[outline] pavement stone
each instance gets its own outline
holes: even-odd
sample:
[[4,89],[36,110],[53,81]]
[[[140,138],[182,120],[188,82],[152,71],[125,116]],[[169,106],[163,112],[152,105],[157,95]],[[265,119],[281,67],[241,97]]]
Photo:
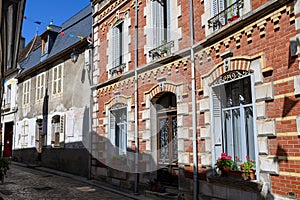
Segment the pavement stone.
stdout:
[[11,168],[8,172],[3,184],[0,184],[0,199],[9,200],[36,200],[34,199],[48,200],[79,199],[85,199],[89,200],[92,199],[107,200],[105,199],[114,200],[127,200],[131,199],[142,200],[154,200],[141,194],[139,195],[134,195],[131,191],[127,191],[120,188],[114,188],[113,186],[94,180],[89,180],[86,178],[63,172],[47,168],[36,166],[30,166],[20,163],[12,162]]

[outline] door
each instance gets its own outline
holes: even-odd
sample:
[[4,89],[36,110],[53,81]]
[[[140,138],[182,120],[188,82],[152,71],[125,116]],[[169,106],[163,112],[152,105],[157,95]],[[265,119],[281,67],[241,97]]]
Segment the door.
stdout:
[[13,122],[8,122],[10,123],[5,123],[4,141],[4,148],[3,157],[12,157],[12,145],[13,129]]

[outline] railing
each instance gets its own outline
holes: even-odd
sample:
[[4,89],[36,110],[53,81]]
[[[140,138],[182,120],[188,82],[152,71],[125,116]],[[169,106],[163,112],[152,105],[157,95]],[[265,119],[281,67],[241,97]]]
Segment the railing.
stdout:
[[149,56],[152,60],[153,61],[160,59],[167,56],[171,55],[171,48],[174,47],[174,41],[171,41],[167,42],[149,51]]
[[122,64],[114,67],[109,70],[109,75],[110,73],[111,77],[117,76],[123,73],[124,73],[126,65],[125,63]]
[[208,26],[213,28],[214,31],[217,30],[240,17],[242,13],[241,13],[243,6],[243,0],[237,0],[236,2],[226,8],[222,11],[221,11],[216,15],[210,19],[208,21]]

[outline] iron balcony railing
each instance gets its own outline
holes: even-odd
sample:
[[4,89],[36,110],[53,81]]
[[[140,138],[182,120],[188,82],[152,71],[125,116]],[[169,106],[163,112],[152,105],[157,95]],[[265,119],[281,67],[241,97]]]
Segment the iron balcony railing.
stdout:
[[119,65],[114,67],[109,70],[109,73],[111,76],[112,77],[120,75],[124,73],[126,65],[127,64],[123,63]]
[[208,25],[209,27],[213,27],[213,30],[217,30],[231,22],[237,19],[242,15],[242,11],[243,5],[244,4],[243,0],[237,0],[237,1],[226,8],[210,19],[208,21]]
[[164,57],[172,55],[171,54],[171,48],[174,47],[174,41],[171,41],[164,43],[161,45],[149,51],[149,56],[152,60],[153,61],[160,59]]

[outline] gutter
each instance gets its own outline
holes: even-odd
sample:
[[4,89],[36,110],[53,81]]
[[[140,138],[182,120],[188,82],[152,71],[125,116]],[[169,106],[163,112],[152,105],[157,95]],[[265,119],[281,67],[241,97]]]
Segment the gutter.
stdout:
[[194,23],[193,10],[194,12],[193,4],[193,0],[189,0],[190,10],[190,49],[191,69],[191,73],[192,93],[192,122],[193,142],[193,192],[193,198],[194,200],[198,200],[198,168],[197,149],[197,125],[196,96],[196,90],[195,69],[194,48],[193,49],[194,41]]
[[138,194],[139,176],[139,140],[138,133],[139,135],[138,128],[138,70],[137,72],[138,66],[138,0],[135,0],[135,64],[134,73],[135,93],[134,92],[135,99],[135,104],[134,102],[135,108],[134,116],[135,122],[134,138],[135,142],[135,173],[134,192],[136,194]]

